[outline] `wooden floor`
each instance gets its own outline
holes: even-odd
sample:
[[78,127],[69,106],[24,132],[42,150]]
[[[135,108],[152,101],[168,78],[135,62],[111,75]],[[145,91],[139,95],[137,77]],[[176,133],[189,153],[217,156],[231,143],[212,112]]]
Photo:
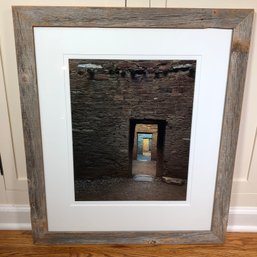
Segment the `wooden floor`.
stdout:
[[166,257],[166,256],[173,257],[229,257],[257,257],[257,233],[228,233],[226,242],[222,245],[152,245],[97,245],[83,246],[79,245],[77,246],[71,245],[57,246],[35,245],[32,244],[31,232],[27,231],[0,231],[0,256],[31,256],[35,257],[39,256],[50,257],[116,257]]

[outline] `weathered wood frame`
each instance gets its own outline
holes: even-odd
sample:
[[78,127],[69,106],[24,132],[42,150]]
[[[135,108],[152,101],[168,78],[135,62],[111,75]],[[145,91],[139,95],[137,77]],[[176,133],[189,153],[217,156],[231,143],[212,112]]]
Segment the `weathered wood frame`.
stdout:
[[[223,242],[227,224],[232,181],[238,134],[248,55],[250,43],[252,22],[254,14],[254,10],[244,9],[159,9],[149,8],[145,9],[131,8],[98,8],[76,7],[50,7],[14,6],[13,15],[19,78],[27,167],[32,227],[34,242],[39,243],[56,243],[60,244],[69,243],[98,244],[108,243],[119,244],[139,244],[144,243],[149,244],[202,243],[219,243]],[[126,232],[87,232],[79,233],[48,232],[44,176],[44,172],[39,105],[36,68],[34,47],[33,27],[84,27],[121,28],[165,28],[188,29],[216,28],[233,30],[229,69],[224,110],[222,133],[220,147],[212,222],[210,231]]]

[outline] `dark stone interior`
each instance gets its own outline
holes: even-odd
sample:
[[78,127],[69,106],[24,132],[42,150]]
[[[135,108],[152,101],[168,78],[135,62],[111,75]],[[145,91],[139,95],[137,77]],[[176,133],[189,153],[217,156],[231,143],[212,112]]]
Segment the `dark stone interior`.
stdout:
[[134,134],[136,124],[158,124],[157,163],[157,176],[166,175],[181,178],[187,178],[193,98],[196,65],[196,61],[188,60],[175,61],[165,60],[80,60],[71,59],[70,64],[70,80],[74,161],[75,179],[124,178],[132,177],[131,168],[133,156]]

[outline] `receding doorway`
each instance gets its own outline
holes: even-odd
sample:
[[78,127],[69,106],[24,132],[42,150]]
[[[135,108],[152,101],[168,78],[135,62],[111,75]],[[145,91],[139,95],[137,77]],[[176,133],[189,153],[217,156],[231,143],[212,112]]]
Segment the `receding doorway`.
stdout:
[[137,160],[140,161],[151,161],[152,155],[152,142],[153,134],[151,133],[142,133],[138,132],[137,135]]
[[160,177],[163,173],[163,153],[165,132],[166,120],[162,120],[142,119],[144,120],[136,119],[130,119],[130,154],[131,170],[132,176],[144,175],[155,177]]
[[148,175],[156,178],[156,170],[157,148],[158,128],[158,124],[136,124],[135,128],[134,137],[133,155],[132,168],[132,176],[139,175]]

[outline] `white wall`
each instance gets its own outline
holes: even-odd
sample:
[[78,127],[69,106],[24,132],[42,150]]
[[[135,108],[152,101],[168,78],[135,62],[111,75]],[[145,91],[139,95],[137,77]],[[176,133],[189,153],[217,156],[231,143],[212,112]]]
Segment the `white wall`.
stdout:
[[[6,94],[0,96],[8,102],[8,114],[5,118],[11,122],[3,130],[10,138],[8,145],[13,152],[13,161],[15,165],[11,165],[11,159],[8,168],[9,179],[4,180],[0,176],[0,204],[0,228],[2,223],[15,223],[15,218],[11,218],[10,211],[10,205],[22,204],[22,215],[27,212],[27,218],[25,217],[22,223],[28,222],[28,209],[23,205],[28,203],[28,199],[25,179],[26,175],[25,158],[21,116],[15,52],[15,47],[11,9],[11,5],[41,5],[56,6],[60,5],[95,6],[112,6],[125,7],[125,1],[128,7],[173,7],[196,8],[251,8],[257,10],[257,1],[247,0],[228,0],[224,1],[220,0],[156,0],[86,0],[79,0],[75,1],[69,0],[2,0],[0,3],[0,41],[2,65],[0,69],[1,74],[0,79],[0,87],[4,88]],[[237,153],[231,202],[230,227],[231,230],[257,230],[257,141],[257,104],[255,99],[257,98],[257,45],[256,18],[254,23],[252,39],[243,106]],[[13,213],[17,212],[17,206],[14,206]]]

